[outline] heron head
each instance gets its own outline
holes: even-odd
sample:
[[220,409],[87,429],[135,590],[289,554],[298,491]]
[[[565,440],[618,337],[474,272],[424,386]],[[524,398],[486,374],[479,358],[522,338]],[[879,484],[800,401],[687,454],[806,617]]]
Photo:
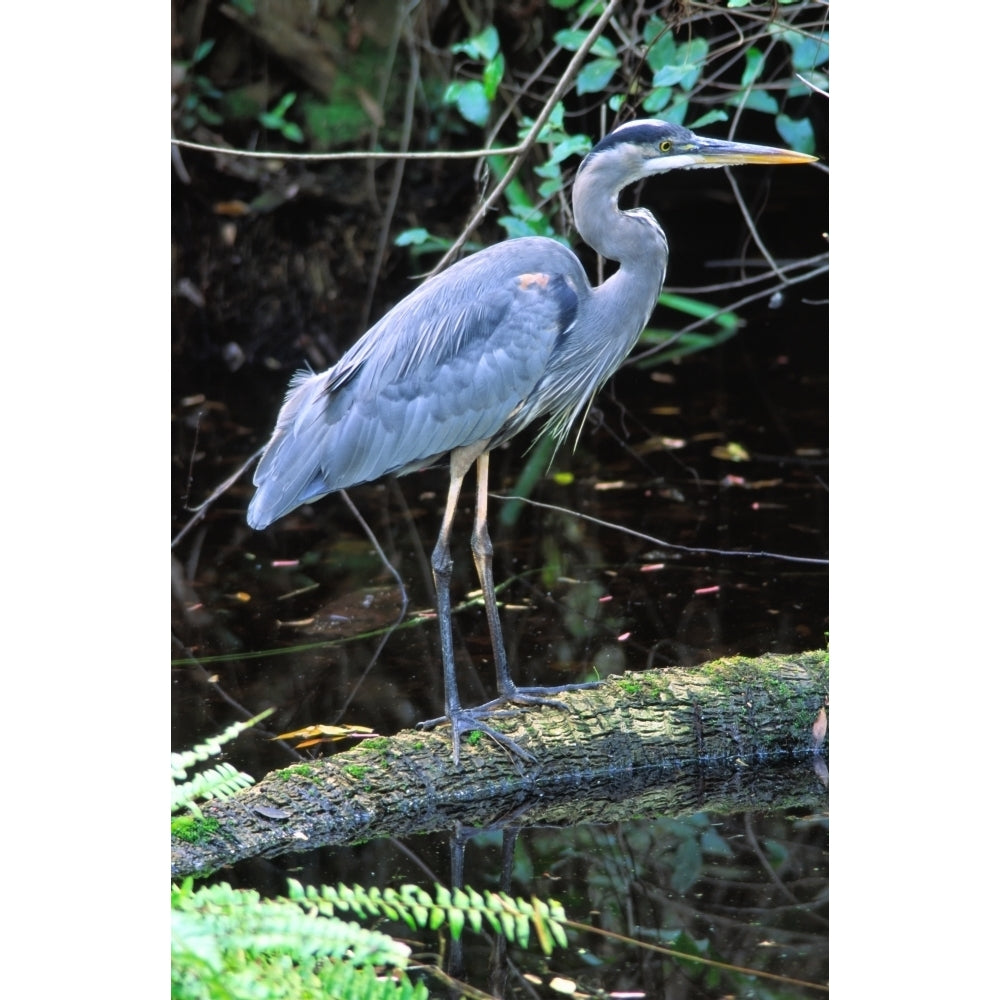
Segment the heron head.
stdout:
[[699,136],[683,126],[655,119],[640,119],[623,124],[611,132],[595,145],[581,165],[581,171],[593,165],[616,171],[624,180],[622,186],[648,176],[676,169],[689,169],[744,164],[789,164],[814,162],[818,157],[795,151]]

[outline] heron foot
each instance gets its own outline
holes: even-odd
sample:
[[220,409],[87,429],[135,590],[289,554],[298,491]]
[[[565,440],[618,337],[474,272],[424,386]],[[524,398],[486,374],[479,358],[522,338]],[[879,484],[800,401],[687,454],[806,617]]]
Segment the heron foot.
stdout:
[[475,708],[459,709],[451,714],[417,723],[418,728],[429,729],[448,723],[452,729],[453,753],[454,764],[458,765],[459,761],[461,735],[467,733],[479,732],[491,739],[511,755],[530,763],[535,763],[537,758],[521,747],[513,740],[486,723],[485,719],[508,717],[519,714],[517,709],[496,711],[491,704]]
[[553,696],[562,693],[577,690],[584,690],[596,688],[600,685],[600,681],[593,682],[573,683],[548,687],[520,687],[513,685],[502,687],[500,695],[495,699],[481,707],[487,709],[506,704],[512,704],[522,706],[537,705],[569,710],[569,705]]
[[[455,764],[459,763],[460,741],[462,734],[479,732],[488,737],[513,756],[530,763],[537,763],[537,758],[522,748],[513,740],[492,727],[484,720],[509,717],[519,714],[519,707],[540,706],[569,710],[570,706],[553,696],[560,693],[577,690],[592,689],[600,685],[600,681],[575,683],[547,687],[518,687],[512,684],[504,687],[501,694],[491,701],[474,708],[458,708],[446,715],[417,723],[417,728],[430,729],[446,724],[451,726],[454,752],[453,757]],[[514,708],[502,708],[506,705],[519,706]]]

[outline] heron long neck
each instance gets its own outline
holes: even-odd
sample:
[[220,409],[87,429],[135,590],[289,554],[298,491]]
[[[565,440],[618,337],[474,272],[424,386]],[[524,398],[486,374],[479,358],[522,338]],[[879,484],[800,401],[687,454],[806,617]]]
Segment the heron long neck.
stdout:
[[594,290],[595,305],[624,337],[626,328],[631,336],[629,350],[647,322],[665,278],[668,253],[664,232],[645,208],[624,212],[617,206],[620,187],[604,174],[603,164],[599,161],[578,174],[573,191],[575,224],[583,239],[602,256],[620,263],[618,271]]

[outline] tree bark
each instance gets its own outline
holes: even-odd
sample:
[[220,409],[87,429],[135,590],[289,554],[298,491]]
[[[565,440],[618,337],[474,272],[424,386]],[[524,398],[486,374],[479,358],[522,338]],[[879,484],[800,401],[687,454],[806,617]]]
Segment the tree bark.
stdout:
[[538,758],[532,765],[514,758],[487,738],[473,745],[463,740],[459,766],[453,764],[450,730],[405,731],[393,737],[368,740],[343,753],[276,771],[236,796],[201,807],[205,817],[219,825],[194,843],[172,837],[172,877],[208,873],[241,860],[325,846],[468,826],[603,823],[629,818],[793,807],[822,808],[825,802],[829,656],[824,652],[725,659],[694,668],[655,669],[610,677],[596,688],[559,695],[570,709],[532,708],[492,722]]

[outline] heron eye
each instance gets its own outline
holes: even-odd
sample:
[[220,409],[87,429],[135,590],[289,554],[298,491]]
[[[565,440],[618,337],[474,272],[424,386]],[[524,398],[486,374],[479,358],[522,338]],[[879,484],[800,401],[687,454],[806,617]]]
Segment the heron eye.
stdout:
[[673,145],[671,140],[666,139],[659,142],[659,150],[663,153],[667,153],[671,151]]

